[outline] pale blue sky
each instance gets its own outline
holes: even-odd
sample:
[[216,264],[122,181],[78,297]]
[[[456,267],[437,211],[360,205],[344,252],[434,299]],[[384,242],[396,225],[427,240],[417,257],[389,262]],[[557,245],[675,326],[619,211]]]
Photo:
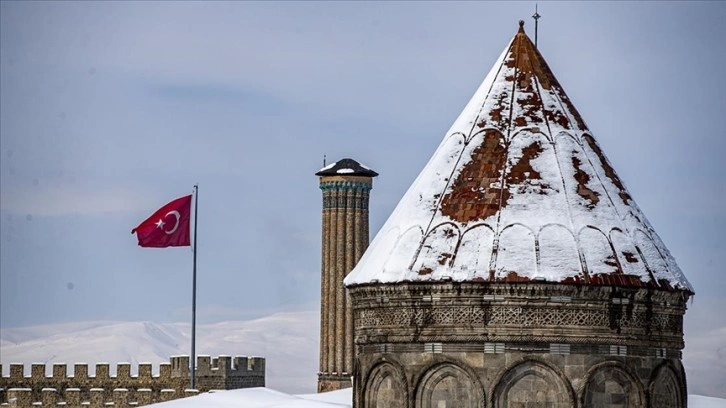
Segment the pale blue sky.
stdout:
[[[531,37],[534,3],[445,2],[356,3],[350,2],[211,3],[191,2],[1,2],[0,11],[0,325],[6,327],[68,321],[108,319],[125,320],[188,321],[191,292],[191,251],[187,248],[141,249],[129,231],[164,203],[191,192],[193,183],[200,183],[198,285],[199,320],[240,319],[280,309],[317,307],[320,290],[320,193],[315,175],[323,158],[353,157],[379,172],[371,198],[371,232],[376,233],[515,32],[520,18]],[[726,2],[633,2],[540,3],[539,48],[636,200],[699,293],[686,320],[708,326],[724,324],[723,310],[726,210],[726,135],[722,121],[726,112]]]

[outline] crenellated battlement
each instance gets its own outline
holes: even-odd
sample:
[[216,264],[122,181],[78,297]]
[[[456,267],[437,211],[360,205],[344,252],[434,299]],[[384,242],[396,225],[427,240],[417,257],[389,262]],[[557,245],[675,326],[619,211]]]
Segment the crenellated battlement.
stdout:
[[152,373],[152,363],[140,363],[137,368],[136,375],[132,375],[132,365],[128,363],[116,363],[116,375],[111,375],[109,363],[96,363],[94,375],[89,375],[89,365],[81,363],[74,364],[71,376],[67,364],[52,364],[52,373],[48,375],[46,364],[35,363],[30,365],[30,375],[26,376],[24,364],[10,364],[9,375],[0,377],[0,404],[13,407],[52,406],[59,404],[69,407],[122,406],[139,406],[157,402],[180,398],[215,389],[232,389],[265,386],[265,359],[260,357],[197,356],[196,390],[188,390],[190,382],[189,356],[172,356],[169,363],[160,363],[157,375]]
[[[185,390],[180,394],[174,389],[161,389],[157,396],[152,389],[138,389],[134,391],[123,388],[109,390],[101,388],[91,388],[85,398],[80,388],[68,388],[62,391],[52,388],[44,388],[40,390],[40,399],[35,399],[33,388],[12,388],[7,390],[6,402],[0,404],[2,406],[23,408],[30,407],[55,407],[62,406],[68,408],[98,408],[110,406],[121,408],[129,408],[191,396],[198,395],[198,390]],[[4,390],[0,390],[0,394],[5,394]]]

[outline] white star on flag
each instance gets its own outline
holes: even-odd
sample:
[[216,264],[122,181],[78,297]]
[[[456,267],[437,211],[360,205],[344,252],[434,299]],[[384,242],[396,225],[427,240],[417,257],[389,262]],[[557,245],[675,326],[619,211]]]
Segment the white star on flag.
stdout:
[[156,224],[159,229],[163,228],[163,227],[165,224],[165,222],[161,219],[159,219],[159,220]]

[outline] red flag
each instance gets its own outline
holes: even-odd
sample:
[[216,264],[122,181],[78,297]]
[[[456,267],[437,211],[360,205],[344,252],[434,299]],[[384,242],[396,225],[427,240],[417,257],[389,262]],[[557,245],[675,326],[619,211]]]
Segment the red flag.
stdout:
[[188,195],[174,200],[162,207],[132,230],[132,234],[136,232],[138,240],[138,245],[142,247],[190,246],[190,219],[192,195]]

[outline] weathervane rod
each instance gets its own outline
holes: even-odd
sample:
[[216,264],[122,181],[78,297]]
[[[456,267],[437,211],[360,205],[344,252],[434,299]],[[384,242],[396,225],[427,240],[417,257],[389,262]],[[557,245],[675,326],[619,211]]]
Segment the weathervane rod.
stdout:
[[541,16],[538,12],[538,6],[536,3],[535,8],[535,14],[531,16],[535,21],[535,48],[537,48],[538,36],[538,21]]

